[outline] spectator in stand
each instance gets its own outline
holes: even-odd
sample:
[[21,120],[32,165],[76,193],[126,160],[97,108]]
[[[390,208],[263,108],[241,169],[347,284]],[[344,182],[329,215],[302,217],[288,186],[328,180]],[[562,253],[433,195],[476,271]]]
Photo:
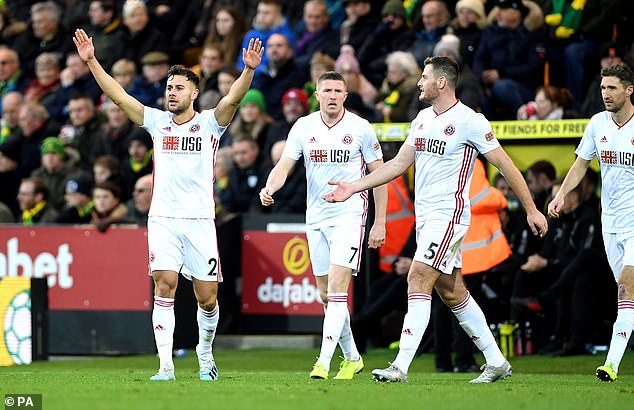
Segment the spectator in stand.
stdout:
[[36,56],[44,52],[49,52],[58,53],[61,57],[72,50],[71,36],[60,24],[62,11],[56,2],[52,1],[46,1],[33,4],[30,9],[30,22],[29,29],[15,40],[14,46],[20,55],[24,71],[31,77],[34,73],[34,64]]
[[2,114],[0,124],[0,144],[6,141],[11,134],[18,131],[19,128],[18,121],[19,108],[23,105],[24,101],[22,94],[16,91],[12,91],[5,94],[2,98]]
[[147,7],[143,1],[137,0],[126,0],[123,6],[122,17],[123,15],[123,25],[116,38],[117,50],[113,52],[113,59],[127,58],[134,61],[137,66],[141,66],[141,58],[151,51],[160,51],[168,53],[170,43],[163,33],[154,26],[151,21],[148,12]]
[[[268,57],[268,48],[269,38],[274,34],[279,34],[287,40],[288,48],[292,51],[291,44],[295,44],[295,38],[292,30],[282,13],[282,4],[280,0],[259,0],[257,10],[252,29],[247,32],[242,41],[242,48],[247,50],[250,39],[255,38],[259,38],[265,46],[266,52],[262,58],[262,62],[256,70],[256,78],[269,66]],[[244,69],[244,62],[239,58],[236,65],[240,69]]]
[[26,23],[11,16],[9,9],[4,3],[0,7],[0,44],[11,47],[18,36],[26,31],[28,27]]
[[111,73],[113,77],[125,90],[129,90],[135,78],[137,73],[136,64],[131,60],[123,58],[116,61],[112,66]]
[[266,178],[270,170],[265,163],[264,157],[260,152],[257,142],[247,134],[243,136],[235,136],[231,146],[234,166],[229,173],[229,178],[227,188],[220,194],[223,209],[230,213],[236,213],[259,212],[261,208],[259,197],[259,193],[266,183]]
[[[306,172],[303,163],[297,162],[290,171],[283,187],[277,191],[275,201],[270,208],[270,213],[275,214],[305,214],[306,208],[307,187]],[[279,162],[286,144],[286,140],[280,140],[272,145],[270,154],[273,167]]]
[[298,88],[291,88],[284,93],[281,104],[283,115],[283,119],[274,122],[269,126],[265,137],[264,152],[268,159],[273,159],[268,155],[271,155],[273,145],[280,141],[285,141],[292,126],[299,118],[308,114],[308,98],[305,92]]
[[125,180],[125,197],[130,197],[132,193],[137,180],[144,175],[151,174],[153,170],[153,142],[151,136],[145,129],[137,127],[128,137],[128,154],[129,158],[123,163],[123,173]]
[[484,6],[485,0],[461,0],[456,3],[456,16],[450,23],[447,32],[456,35],[460,40],[460,54],[463,64],[470,67],[472,66],[475,53],[479,45],[483,30],[486,26],[486,15]]
[[[597,70],[597,73],[593,81],[590,85],[587,92],[581,108],[581,115],[585,118],[589,118],[605,109],[601,93],[601,81],[600,70]],[[623,47],[618,43],[611,41],[601,44],[599,53],[600,61],[600,69],[608,68],[623,61]]]
[[[14,50],[5,46],[0,46],[0,68],[0,98],[2,98],[8,93],[12,91],[21,92],[26,88],[29,82],[27,75],[23,72],[18,55]],[[0,104],[0,113],[3,107]]]
[[60,74],[61,87],[55,94],[55,98],[48,103],[47,107],[52,118],[62,122],[67,120],[69,116],[68,109],[68,105],[72,97],[78,94],[86,95],[91,99],[94,105],[100,104],[102,93],[98,85],[90,73],[89,69],[76,52],[70,52],[66,58],[66,67]]
[[217,9],[215,17],[211,19],[209,33],[204,41],[205,45],[216,45],[221,49],[224,57],[224,65],[233,65],[237,61],[241,51],[241,43],[243,38],[245,38],[246,26],[245,20],[241,12],[233,6],[229,5],[225,5]]
[[[77,94],[70,98],[68,105],[70,124],[64,128],[64,142],[79,152],[80,157],[78,166],[82,169],[87,171],[91,170],[95,161],[100,155],[104,155],[106,151],[105,146],[105,133],[103,129],[103,120],[97,113],[95,106],[90,96]],[[73,134],[71,139],[65,139],[69,134]]]
[[359,63],[355,56],[353,48],[349,45],[343,45],[340,54],[335,63],[335,71],[339,72],[344,77],[348,89],[348,93],[355,93],[360,95],[363,101],[363,103],[369,106],[373,106],[376,100],[378,93],[376,89],[361,72]]
[[221,146],[232,146],[232,139],[244,136],[249,136],[258,145],[260,154],[262,153],[267,141],[266,140],[268,129],[273,121],[266,111],[266,103],[263,95],[258,89],[249,89],[239,105],[237,115],[229,126],[220,143]]
[[107,119],[105,126],[104,143],[105,153],[116,157],[121,164],[128,160],[128,138],[131,133],[135,131],[138,127],[132,123],[120,107],[113,103],[110,99],[106,99],[101,108]]
[[46,52],[39,55],[35,61],[35,72],[36,78],[30,82],[24,92],[24,101],[29,102],[38,102],[48,108],[48,107],[56,97],[56,93],[60,86],[60,62],[57,56],[53,53]]
[[544,43],[543,18],[540,8],[533,2],[517,0],[498,0],[497,10],[492,11],[496,21],[485,30],[474,58],[473,71],[481,80],[488,92],[482,102],[483,113],[490,119],[514,119],[520,106],[533,98],[536,87],[542,84],[544,60]]
[[198,74],[200,78],[199,89],[201,94],[209,90],[218,90],[218,75],[219,73],[225,65],[223,52],[219,45],[213,44],[208,44],[203,47],[199,60],[199,64],[191,69]]
[[73,176],[66,182],[65,189],[65,197],[66,205],[55,222],[63,224],[87,224],[91,222],[94,205],[92,198],[92,189],[94,184],[92,175],[84,172],[80,172]]
[[91,223],[96,226],[99,232],[103,233],[113,224],[121,223],[128,212],[125,204],[121,202],[121,190],[114,182],[107,181],[96,185],[93,187],[93,199],[94,207],[92,211]]
[[363,73],[374,86],[379,86],[384,78],[387,66],[385,62],[386,56],[395,51],[400,49],[403,40],[408,28],[406,21],[405,10],[402,1],[398,0],[390,0],[386,2],[381,11],[382,21],[374,30],[360,48],[357,53],[359,62]]
[[339,42],[342,45],[350,45],[354,51],[361,49],[363,45],[368,39],[375,28],[380,22],[376,15],[372,9],[372,2],[369,0],[344,0],[343,5],[345,9],[346,17],[339,30],[340,35]]
[[422,3],[421,10],[421,19],[414,23],[408,33],[403,40],[401,49],[411,52],[414,56],[419,66],[423,66],[424,60],[428,57],[432,56],[435,45],[446,32],[449,22],[450,14],[445,2],[438,0],[430,0]]
[[226,212],[223,208],[220,198],[223,191],[227,188],[229,179],[229,174],[234,165],[230,146],[226,146],[218,149],[217,157],[216,158],[214,184],[214,198],[216,206],[216,216],[218,220],[222,220],[223,217],[226,216]]
[[65,185],[69,176],[76,171],[75,165],[77,158],[72,158],[67,152],[61,140],[55,137],[48,137],[42,142],[41,149],[41,166],[32,172],[31,176],[40,178],[47,186],[49,190],[48,202],[56,211],[61,211],[65,204]]
[[125,183],[121,164],[116,157],[108,155],[102,155],[97,158],[94,163],[92,168],[95,185],[108,181],[113,183],[119,187],[121,191],[120,198],[123,201],[128,200],[130,197],[125,190]]
[[218,75],[218,90],[221,98],[227,95],[229,91],[231,86],[240,75],[240,71],[236,68],[232,66],[227,66],[221,70]]
[[462,103],[475,110],[479,108],[481,99],[483,95],[483,91],[478,78],[469,66],[463,63],[461,51],[462,50],[461,41],[457,36],[450,34],[445,34],[436,45],[434,49],[434,56],[445,56],[451,58],[459,64],[461,70],[459,82],[456,91],[457,96]]
[[537,89],[535,100],[522,105],[518,110],[517,115],[517,120],[554,120],[575,118],[579,118],[579,114],[575,112],[572,107],[574,98],[572,94],[568,89],[551,86],[542,86]]
[[549,200],[553,185],[557,177],[555,168],[553,164],[546,160],[537,161],[527,168],[526,173],[526,181],[536,206],[538,210],[543,210],[547,204],[548,199]]
[[151,201],[152,179],[152,175],[144,175],[138,179],[135,185],[132,198],[126,202],[127,212],[122,222],[125,223],[135,224],[139,226],[147,226],[148,214]]
[[57,212],[52,205],[48,202],[49,190],[47,186],[42,179],[36,177],[24,178],[20,185],[17,196],[20,209],[22,212],[21,220],[23,225],[29,226],[29,225],[53,223],[57,218]]
[[110,70],[114,61],[115,53],[119,46],[117,43],[119,34],[118,33],[121,27],[121,21],[117,14],[117,5],[114,0],[91,0],[88,9],[88,16],[90,20],[90,26],[87,30],[88,34],[92,37],[99,60],[106,70]]
[[6,224],[10,223],[11,224],[15,223],[15,218],[10,208],[5,203],[1,202],[0,203],[0,224]]
[[40,148],[43,141],[46,137],[58,134],[59,128],[55,122],[50,119],[45,107],[38,103],[26,103],[20,107],[18,122],[20,131],[12,135],[5,143],[11,142],[17,144],[19,153],[18,162],[18,169],[21,179],[30,176],[33,171],[41,165],[41,157]]
[[317,81],[320,76],[326,72],[335,70],[335,62],[328,54],[317,52],[313,54],[310,63],[310,80],[304,84],[303,89],[308,96],[308,112],[311,113],[319,110],[319,104],[315,95]]
[[136,77],[128,93],[144,105],[155,108],[163,108],[165,89],[167,82],[167,74],[170,67],[169,57],[166,53],[159,51],[151,51],[144,55],[141,60],[142,66],[142,74]]
[[322,0],[309,0],[304,4],[303,15],[304,28],[299,36],[294,50],[296,63],[302,68],[307,68],[315,52],[323,52],[335,58],[339,50],[338,39],[338,33],[331,27],[327,10],[327,4]]
[[278,120],[282,118],[281,106],[280,104],[282,96],[287,89],[295,87],[300,87],[309,79],[305,69],[301,69],[294,60],[293,53],[289,40],[281,34],[272,34],[267,41],[265,49],[265,54],[267,57],[267,66],[253,82],[253,88],[260,90],[263,94],[266,102],[267,113],[274,119]]
[[7,205],[15,218],[19,213],[19,206],[17,200],[17,194],[21,179],[18,171],[19,147],[17,141],[11,141],[0,144],[0,202]]
[[420,90],[417,85],[421,71],[414,57],[411,53],[401,51],[397,51],[392,53],[386,58],[387,72],[385,79],[382,84],[377,97],[376,107],[382,114],[382,122],[408,122],[412,120],[408,114],[408,110],[411,100],[416,96],[420,95]]

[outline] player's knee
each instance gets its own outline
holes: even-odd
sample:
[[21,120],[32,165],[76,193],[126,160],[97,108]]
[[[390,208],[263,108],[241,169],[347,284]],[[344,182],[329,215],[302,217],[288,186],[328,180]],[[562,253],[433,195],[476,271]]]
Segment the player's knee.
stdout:
[[328,295],[327,291],[322,292],[321,290],[319,294],[319,295],[321,299],[325,306],[328,302]]
[[211,312],[215,309],[217,304],[216,300],[211,301],[199,302],[198,304],[201,309],[207,312]]
[[169,298],[173,297],[174,292],[167,282],[160,281],[159,282],[155,282],[155,294],[160,297]]

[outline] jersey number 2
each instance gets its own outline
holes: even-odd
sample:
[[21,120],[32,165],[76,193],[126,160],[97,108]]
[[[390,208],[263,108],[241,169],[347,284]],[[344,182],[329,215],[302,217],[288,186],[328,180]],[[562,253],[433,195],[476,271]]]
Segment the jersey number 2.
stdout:
[[215,271],[217,266],[217,259],[215,258],[211,258],[208,262],[208,263],[211,267],[211,268],[208,274],[209,276],[213,276],[217,274]]

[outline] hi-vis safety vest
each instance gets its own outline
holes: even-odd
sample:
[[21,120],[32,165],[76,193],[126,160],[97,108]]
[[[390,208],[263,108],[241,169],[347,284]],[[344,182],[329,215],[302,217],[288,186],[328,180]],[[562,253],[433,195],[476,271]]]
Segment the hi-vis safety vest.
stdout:
[[393,264],[404,246],[415,223],[414,204],[410,198],[406,182],[404,177],[401,176],[388,183],[388,198],[386,212],[386,239],[384,244],[379,249],[380,264],[379,265],[380,270],[384,272],[389,272],[393,271]]
[[471,203],[471,222],[462,244],[462,275],[483,272],[497,265],[509,257],[512,252],[503,231],[498,212],[507,207],[507,200],[501,192],[490,185],[485,173],[484,166],[480,160],[476,160],[469,194]]

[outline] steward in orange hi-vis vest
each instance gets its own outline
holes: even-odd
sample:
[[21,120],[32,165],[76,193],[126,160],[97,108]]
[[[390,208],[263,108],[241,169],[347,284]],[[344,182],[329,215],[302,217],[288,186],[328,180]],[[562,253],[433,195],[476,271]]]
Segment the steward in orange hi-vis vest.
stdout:
[[486,271],[507,259],[512,253],[510,247],[504,234],[498,212],[507,207],[507,200],[501,192],[490,185],[485,173],[484,166],[478,158],[475,163],[469,195],[471,203],[471,222],[462,244],[462,274],[464,275],[482,272]]
[[388,183],[388,199],[386,213],[386,239],[384,245],[379,248],[379,252],[380,262],[379,266],[380,270],[387,273],[393,271],[393,264],[404,246],[415,223],[414,206],[410,198],[408,188],[404,177],[401,176]]

